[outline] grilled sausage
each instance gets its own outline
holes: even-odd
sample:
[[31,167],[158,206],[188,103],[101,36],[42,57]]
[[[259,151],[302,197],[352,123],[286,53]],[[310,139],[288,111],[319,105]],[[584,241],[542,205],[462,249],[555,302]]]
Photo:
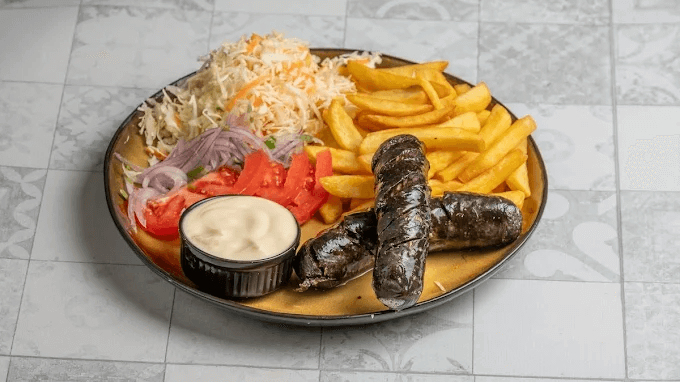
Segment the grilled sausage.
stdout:
[[429,164],[425,157],[424,146],[417,138],[411,135],[400,135],[389,139],[381,145],[373,156],[372,167],[375,178],[375,210],[377,222],[378,247],[376,251],[372,285],[377,298],[387,307],[394,310],[400,310],[410,307],[416,303],[422,291],[425,259],[428,252],[431,227],[430,204],[430,189],[427,183],[427,175]]

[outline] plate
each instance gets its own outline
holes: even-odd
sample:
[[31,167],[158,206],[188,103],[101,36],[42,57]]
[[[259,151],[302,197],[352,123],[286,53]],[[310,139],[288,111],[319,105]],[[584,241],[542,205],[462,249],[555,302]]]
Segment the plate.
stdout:
[[[294,291],[295,277],[286,287],[261,298],[236,300],[220,298],[201,291],[183,275],[179,262],[179,239],[172,241],[160,241],[140,230],[132,232],[129,226],[126,209],[122,207],[124,201],[118,190],[124,188],[121,164],[113,155],[117,153],[134,163],[146,168],[146,159],[142,137],[138,132],[137,126],[142,113],[137,110],[128,116],[115,133],[106,152],[104,168],[105,193],[109,211],[119,232],[143,263],[159,276],[183,291],[233,312],[262,320],[285,324],[317,326],[338,326],[376,323],[422,312],[448,302],[471,290],[495,274],[513,257],[534,231],[540,219],[547,200],[547,175],[545,166],[534,140],[529,137],[527,166],[533,195],[526,200],[522,211],[524,216],[523,231],[516,241],[501,249],[434,253],[427,257],[423,294],[417,304],[399,312],[388,310],[376,299],[371,287],[371,272],[349,282],[345,285],[326,291],[309,290],[301,293]],[[303,226],[302,242],[325,227],[319,220],[312,220]],[[332,57],[353,51],[342,49],[312,49],[312,53],[322,58]],[[381,67],[406,65],[414,62],[382,54],[383,60]],[[454,76],[446,74],[447,79],[453,84],[469,83]],[[171,84],[180,85],[195,73],[191,73]],[[494,98],[489,108],[500,102]],[[159,90],[153,97],[158,97],[163,93]],[[517,118],[511,113],[513,121]]]

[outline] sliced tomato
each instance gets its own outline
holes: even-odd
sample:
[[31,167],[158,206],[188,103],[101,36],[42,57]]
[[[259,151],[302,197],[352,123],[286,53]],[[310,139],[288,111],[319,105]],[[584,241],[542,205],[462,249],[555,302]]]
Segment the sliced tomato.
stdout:
[[180,215],[185,208],[186,199],[181,194],[177,194],[171,197],[167,197],[154,201],[150,201],[144,211],[144,216],[146,220],[146,227],[141,227],[146,231],[155,236],[166,238],[177,237],[179,234],[178,228]]
[[316,155],[315,182],[313,193],[315,195],[328,197],[328,194],[321,184],[320,179],[324,177],[333,175],[332,166],[332,157],[329,149],[324,151],[320,152]]
[[206,175],[196,180],[186,187],[190,192],[203,195],[207,197],[235,193],[234,186],[237,181],[238,173],[226,167],[222,167],[215,172]]
[[294,214],[299,224],[303,224],[312,218],[316,212],[328,199],[328,193],[324,196],[314,195],[311,191],[303,190],[298,195],[295,200],[295,204],[286,207]]
[[310,190],[313,189],[314,182],[313,173],[314,169],[311,165],[307,156],[305,153],[293,154],[292,161],[287,174],[283,192],[285,200],[281,203],[285,206],[293,202],[297,195],[304,189]]
[[258,189],[254,193],[255,196],[260,196],[280,204],[285,203],[284,188],[286,176],[286,171],[282,164],[274,162],[270,162],[268,167],[263,175],[263,179]]
[[234,186],[234,192],[239,194],[248,195],[254,195],[254,193],[262,183],[266,172],[269,166],[269,158],[265,152],[261,150],[246,156],[244,163],[244,168]]

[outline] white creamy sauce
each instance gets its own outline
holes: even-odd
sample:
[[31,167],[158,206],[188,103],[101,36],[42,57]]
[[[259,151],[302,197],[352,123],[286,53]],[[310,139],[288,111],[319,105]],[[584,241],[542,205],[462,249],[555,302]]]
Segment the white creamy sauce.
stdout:
[[186,238],[198,248],[214,256],[226,259],[237,260],[256,260],[268,258],[281,253],[292,245],[297,235],[297,222],[291,213],[284,207],[274,202],[261,198],[249,196],[234,196],[217,198],[206,202],[191,210],[183,219],[182,226]]

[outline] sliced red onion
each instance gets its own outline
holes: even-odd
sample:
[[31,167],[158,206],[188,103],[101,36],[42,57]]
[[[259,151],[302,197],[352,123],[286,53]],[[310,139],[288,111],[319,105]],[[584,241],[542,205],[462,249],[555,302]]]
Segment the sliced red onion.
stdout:
[[144,210],[149,199],[159,196],[160,192],[152,188],[142,188],[140,189],[136,189],[129,195],[128,206],[128,217],[132,229],[136,230],[136,224],[135,218],[136,216],[142,226],[146,228],[146,221],[144,215]]
[[142,172],[144,169],[121,156],[118,152],[114,153],[114,156],[124,164],[128,166],[134,171],[138,172]]

